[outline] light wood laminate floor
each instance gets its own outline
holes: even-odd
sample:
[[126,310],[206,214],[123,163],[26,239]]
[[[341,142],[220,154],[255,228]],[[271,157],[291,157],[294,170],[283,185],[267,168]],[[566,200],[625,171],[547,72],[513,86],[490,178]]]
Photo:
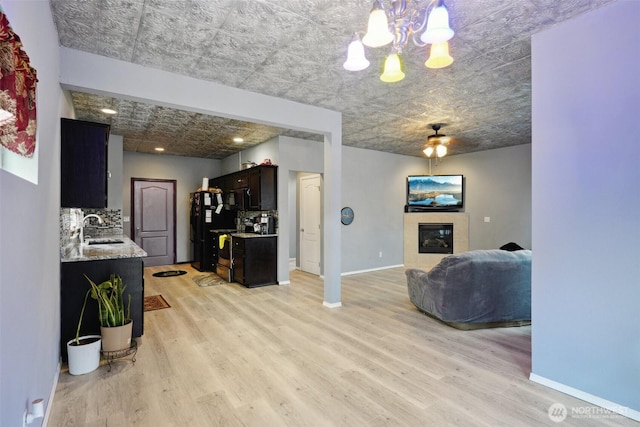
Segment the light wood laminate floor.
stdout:
[[[226,426],[565,426],[640,425],[636,422],[614,414],[612,418],[580,419],[570,416],[561,424],[551,421],[547,413],[551,404],[562,403],[569,409],[594,406],[530,381],[530,327],[459,331],[421,314],[408,300],[404,269],[398,268],[343,277],[342,307],[333,309],[323,307],[323,285],[319,277],[296,271],[291,273],[291,284],[248,289],[236,283],[199,288],[191,279],[200,273],[186,264],[145,268],[145,295],[162,294],[172,308],[145,312],[145,330],[135,364],[128,359],[116,361],[110,373],[105,365],[83,376],[71,376],[62,368],[49,419],[48,426]],[[187,270],[187,275],[169,278],[153,278],[152,273],[169,269]]]

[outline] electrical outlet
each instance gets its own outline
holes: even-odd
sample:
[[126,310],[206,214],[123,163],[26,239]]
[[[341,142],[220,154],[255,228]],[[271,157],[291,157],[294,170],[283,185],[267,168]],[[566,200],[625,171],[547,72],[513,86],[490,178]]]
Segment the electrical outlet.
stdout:
[[130,222],[130,217],[128,216],[123,216],[123,222]]
[[379,258],[382,258],[383,257],[383,253],[381,250],[379,253]]
[[490,223],[491,222],[491,218],[489,216],[485,216],[484,218],[484,222],[486,223]]

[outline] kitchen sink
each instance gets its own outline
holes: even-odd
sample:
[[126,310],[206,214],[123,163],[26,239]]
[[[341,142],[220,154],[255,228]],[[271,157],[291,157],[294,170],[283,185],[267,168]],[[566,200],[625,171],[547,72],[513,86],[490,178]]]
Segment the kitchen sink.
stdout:
[[121,244],[125,242],[123,240],[113,239],[101,239],[99,240],[92,240],[87,243],[89,245],[98,245],[117,244]]

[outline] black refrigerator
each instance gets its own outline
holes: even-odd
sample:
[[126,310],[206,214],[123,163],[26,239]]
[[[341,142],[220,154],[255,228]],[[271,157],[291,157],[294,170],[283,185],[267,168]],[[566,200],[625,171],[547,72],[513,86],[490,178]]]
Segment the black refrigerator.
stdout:
[[191,204],[190,215],[191,240],[192,248],[192,261],[191,266],[200,271],[215,271],[215,267],[216,261],[214,257],[215,248],[213,240],[214,237],[210,230],[221,229],[235,229],[236,225],[235,223],[236,213],[234,210],[225,209],[222,203],[222,198],[217,194],[206,191],[198,191],[190,195]]

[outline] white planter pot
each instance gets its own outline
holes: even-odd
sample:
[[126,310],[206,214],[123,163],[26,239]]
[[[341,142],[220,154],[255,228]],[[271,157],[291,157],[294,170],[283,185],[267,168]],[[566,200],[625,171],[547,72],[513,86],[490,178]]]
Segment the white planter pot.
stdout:
[[89,343],[78,345],[73,345],[75,342],[75,338],[67,342],[67,348],[69,372],[72,375],[82,375],[93,371],[99,367],[101,346],[101,339],[100,335],[90,335],[80,337],[80,341],[87,340],[95,340]]

